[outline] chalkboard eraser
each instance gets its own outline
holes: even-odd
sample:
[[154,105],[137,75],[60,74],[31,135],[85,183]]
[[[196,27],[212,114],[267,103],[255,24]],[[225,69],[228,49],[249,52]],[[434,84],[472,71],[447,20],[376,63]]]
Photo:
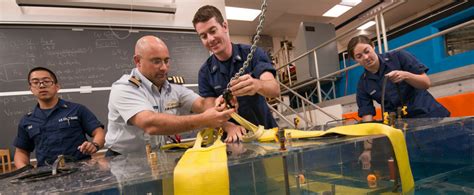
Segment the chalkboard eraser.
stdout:
[[80,91],[78,92],[83,93],[92,93],[92,87],[90,86],[80,86]]
[[75,31],[84,31],[84,29],[82,28],[73,28],[70,30]]

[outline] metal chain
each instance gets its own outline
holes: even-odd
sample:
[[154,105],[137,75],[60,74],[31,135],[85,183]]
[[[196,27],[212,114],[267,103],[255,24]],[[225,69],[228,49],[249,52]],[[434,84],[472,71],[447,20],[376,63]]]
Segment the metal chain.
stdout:
[[245,70],[249,65],[251,60],[252,60],[254,54],[257,47],[257,44],[260,39],[260,34],[263,30],[263,24],[265,19],[265,15],[267,8],[267,4],[266,0],[263,0],[263,2],[261,6],[261,13],[259,17],[259,23],[256,30],[256,34],[253,39],[253,43],[252,44],[250,53],[247,56],[247,58],[243,65],[239,70],[229,82],[227,85],[227,90],[231,91],[230,90],[230,81],[234,80],[243,75],[243,74]]

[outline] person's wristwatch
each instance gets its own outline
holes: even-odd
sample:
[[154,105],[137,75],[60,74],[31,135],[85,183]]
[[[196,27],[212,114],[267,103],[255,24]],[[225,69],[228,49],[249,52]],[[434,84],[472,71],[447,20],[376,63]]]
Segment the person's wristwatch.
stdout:
[[90,142],[96,147],[96,151],[99,151],[100,147],[100,145],[99,144],[95,142]]

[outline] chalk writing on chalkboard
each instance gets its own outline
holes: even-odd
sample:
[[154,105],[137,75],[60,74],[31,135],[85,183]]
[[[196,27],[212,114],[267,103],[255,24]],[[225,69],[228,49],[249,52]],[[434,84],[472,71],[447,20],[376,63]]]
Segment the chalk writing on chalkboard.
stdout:
[[[109,87],[124,74],[128,74],[134,67],[133,59],[135,44],[138,39],[145,35],[154,35],[161,38],[168,46],[170,55],[173,60],[170,66],[169,75],[183,76],[187,84],[196,84],[199,68],[208,57],[209,53],[202,45],[197,35],[193,32],[165,32],[141,30],[137,33],[130,33],[126,30],[114,29],[115,34],[128,35],[117,37],[108,28],[100,29],[85,29],[81,31],[74,31],[70,29],[31,27],[33,28],[17,28],[11,27],[0,28],[0,93],[6,92],[29,91],[27,76],[30,69],[37,66],[43,66],[49,68],[55,72],[58,78],[60,87],[64,89],[75,89],[85,85],[94,88]],[[32,95],[0,96],[0,121],[2,125],[2,136],[0,136],[0,148],[10,147],[16,134],[17,126],[20,119],[36,105],[36,98]],[[103,123],[107,125],[107,107],[109,91],[95,91],[89,94],[71,93],[64,93],[60,94],[64,99],[83,104],[93,111]]]

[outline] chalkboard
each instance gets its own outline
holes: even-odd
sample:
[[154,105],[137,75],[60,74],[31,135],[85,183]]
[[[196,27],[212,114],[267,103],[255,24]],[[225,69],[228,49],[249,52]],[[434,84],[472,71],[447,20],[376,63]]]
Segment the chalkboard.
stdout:
[[[0,26],[0,94],[7,92],[20,91],[28,91],[27,76],[29,70],[36,66],[43,66],[52,69],[56,74],[62,89],[75,89],[81,86],[102,87],[110,87],[112,83],[135,67],[133,63],[134,46],[137,40],[144,35],[154,35],[161,38],[168,46],[172,60],[169,75],[183,76],[187,84],[196,84],[198,71],[201,65],[209,56],[209,52],[204,48],[195,32],[172,32],[149,30],[130,31],[121,29],[99,28],[91,29],[83,28],[79,30],[65,27],[24,27]],[[12,144],[17,132],[18,121],[27,113],[32,110],[37,101],[33,95],[0,96],[0,121],[1,125],[0,148],[9,148],[13,149]],[[107,125],[107,107],[109,91],[95,91],[91,93],[60,93],[61,98],[85,105],[94,112],[104,125]]]

